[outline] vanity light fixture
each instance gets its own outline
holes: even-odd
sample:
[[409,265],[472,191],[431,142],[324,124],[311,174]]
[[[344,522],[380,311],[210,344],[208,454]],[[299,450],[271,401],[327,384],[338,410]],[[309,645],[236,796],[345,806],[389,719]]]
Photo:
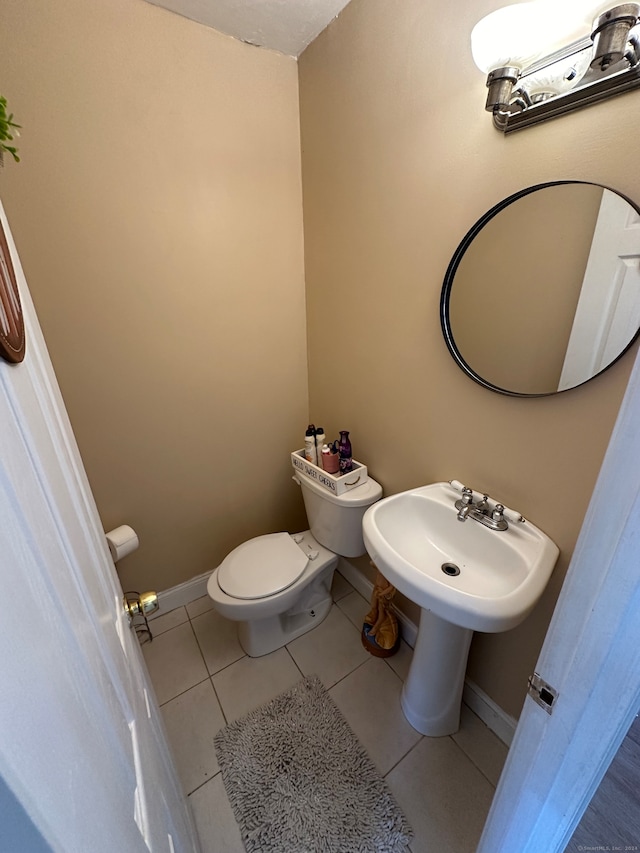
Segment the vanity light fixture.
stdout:
[[487,75],[488,92],[486,109],[492,113],[495,128],[508,133],[592,104],[640,86],[640,2],[625,3],[610,7],[611,1],[575,0],[533,0],[501,8],[482,19],[474,28],[471,35],[472,54],[477,66]]

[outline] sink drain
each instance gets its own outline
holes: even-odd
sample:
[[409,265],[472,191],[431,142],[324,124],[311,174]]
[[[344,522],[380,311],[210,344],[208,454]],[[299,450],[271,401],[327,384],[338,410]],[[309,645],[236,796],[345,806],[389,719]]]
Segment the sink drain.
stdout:
[[460,570],[458,566],[449,562],[445,562],[447,563],[442,564],[441,568],[443,572],[447,575],[452,577],[460,574]]

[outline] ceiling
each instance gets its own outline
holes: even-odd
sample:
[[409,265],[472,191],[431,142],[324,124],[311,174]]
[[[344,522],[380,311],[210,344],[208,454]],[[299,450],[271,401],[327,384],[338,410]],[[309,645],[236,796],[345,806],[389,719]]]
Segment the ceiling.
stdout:
[[296,57],[312,42],[341,11],[350,0],[147,0],[152,3],[250,44],[278,51]]

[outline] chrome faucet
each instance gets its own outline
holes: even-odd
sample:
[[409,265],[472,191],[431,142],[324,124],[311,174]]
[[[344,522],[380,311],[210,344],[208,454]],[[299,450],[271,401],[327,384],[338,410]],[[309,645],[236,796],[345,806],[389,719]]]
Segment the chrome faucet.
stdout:
[[469,518],[482,524],[493,530],[503,531],[508,529],[508,523],[504,515],[505,506],[496,502],[492,509],[489,504],[489,496],[485,493],[482,498],[475,503],[473,501],[473,490],[463,486],[461,499],[455,501],[455,507],[458,511],[457,519],[463,523]]
[[457,519],[462,522],[466,521],[473,507],[473,492],[471,489],[464,487],[462,494],[462,499],[456,501],[455,506],[459,511],[458,512]]

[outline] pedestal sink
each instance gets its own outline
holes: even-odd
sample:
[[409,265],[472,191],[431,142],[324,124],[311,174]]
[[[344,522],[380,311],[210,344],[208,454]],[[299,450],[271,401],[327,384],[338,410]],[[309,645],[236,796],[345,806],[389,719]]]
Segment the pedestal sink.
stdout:
[[[457,732],[468,653],[473,631],[500,632],[516,627],[530,613],[546,586],[560,551],[549,537],[528,521],[511,520],[506,530],[493,529],[470,517],[461,522],[456,504],[461,492],[445,481],[428,485],[387,497],[370,507],[363,518],[363,534],[367,551],[378,568],[398,590],[421,607],[420,625],[412,662],[401,700],[403,711],[411,725],[424,735],[443,736]],[[489,499],[488,508],[490,514],[496,503]]]

